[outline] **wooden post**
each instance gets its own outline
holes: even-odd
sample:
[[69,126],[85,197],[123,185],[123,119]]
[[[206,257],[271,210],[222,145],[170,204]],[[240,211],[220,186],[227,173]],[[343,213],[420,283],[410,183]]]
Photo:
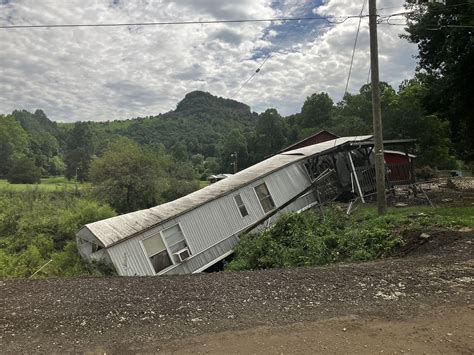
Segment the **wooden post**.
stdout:
[[382,215],[386,213],[387,203],[386,205],[385,182],[385,176],[384,155],[383,140],[379,84],[378,48],[377,35],[377,23],[376,0],[369,0],[369,20],[370,42],[371,70],[372,105],[373,121],[374,139],[375,161],[376,180],[377,206],[378,214]]

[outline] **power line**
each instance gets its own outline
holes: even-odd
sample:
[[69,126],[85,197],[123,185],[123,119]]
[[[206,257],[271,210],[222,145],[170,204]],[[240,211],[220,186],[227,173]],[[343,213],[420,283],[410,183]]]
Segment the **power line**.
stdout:
[[[238,23],[272,22],[301,21],[325,21],[331,24],[341,24],[351,18],[358,18],[358,15],[349,15],[351,16],[339,17],[325,17],[321,16],[315,17],[285,17],[275,18],[253,19],[218,20],[206,20],[202,21],[198,20],[192,21],[174,21],[152,22],[120,23],[106,23],[84,24],[54,24],[32,25],[1,25],[0,29],[22,29],[29,28],[33,29],[38,28],[65,28],[88,27],[116,27],[139,26],[156,26],[179,25],[213,24]],[[341,17],[341,20],[335,20]]]
[[362,19],[362,15],[365,7],[366,1],[367,0],[363,0],[363,3],[362,8],[360,12],[358,25],[355,38],[350,64],[348,76],[346,83],[344,94],[346,94],[348,89],[349,82],[350,80],[353,63],[358,37],[360,31],[360,27]]
[[[247,83],[251,81],[256,74],[258,74],[263,66],[271,56],[273,54],[270,52],[260,65],[258,67],[255,72],[251,74],[249,78],[244,82],[243,82],[239,88],[232,96],[233,97],[237,96],[242,89]],[[288,35],[291,29],[290,27],[282,37],[281,40],[285,39]]]
[[[233,23],[249,23],[268,22],[301,21],[325,21],[331,24],[341,24],[349,19],[354,18],[368,17],[368,15],[346,15],[348,16],[331,17],[333,16],[301,17],[285,17],[275,18],[253,19],[218,20],[207,20],[201,21],[197,20],[189,21],[173,21],[151,22],[121,23],[106,23],[84,24],[53,24],[31,25],[0,25],[0,29],[25,29],[48,28],[66,28],[89,27],[116,27],[139,26],[155,26],[178,25],[212,24]],[[401,12],[388,15],[377,16],[386,20],[394,16],[413,14],[417,11],[408,11],[406,12]],[[459,4],[446,5],[439,9],[434,8],[430,11],[443,11],[445,8],[461,6],[469,4],[468,2]],[[396,7],[388,7],[384,9],[390,9]]]
[[[358,37],[360,31],[360,27],[362,19],[362,17],[359,17],[359,20],[355,38],[352,54],[351,59],[348,76],[346,83],[344,94],[344,97],[347,93],[348,87],[351,75],[351,74],[355,53]],[[366,4],[366,0],[363,0],[363,4],[360,12],[360,16],[362,16]],[[355,139],[356,141],[357,139],[357,135]]]

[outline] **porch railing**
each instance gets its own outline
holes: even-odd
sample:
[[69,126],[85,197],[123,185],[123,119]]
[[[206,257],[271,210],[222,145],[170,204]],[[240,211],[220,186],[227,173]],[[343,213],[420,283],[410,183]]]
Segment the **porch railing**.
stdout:
[[[387,188],[403,185],[409,185],[415,183],[415,177],[413,164],[408,163],[406,164],[385,164],[385,176]],[[355,169],[363,194],[375,191],[376,187],[375,166],[371,165],[372,166],[361,166],[355,167]]]

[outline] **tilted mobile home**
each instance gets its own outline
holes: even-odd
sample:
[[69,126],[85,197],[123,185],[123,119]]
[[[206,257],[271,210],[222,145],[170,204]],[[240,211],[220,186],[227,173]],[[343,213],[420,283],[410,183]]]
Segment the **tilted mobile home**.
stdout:
[[351,170],[348,157],[350,152],[356,142],[367,141],[372,136],[357,136],[340,138],[322,143],[278,154],[222,180],[174,201],[151,208],[114,217],[85,225],[77,233],[77,242],[79,251],[82,257],[88,260],[101,260],[114,265],[119,275],[162,275],[196,273],[204,270],[231,254],[241,232],[259,228],[258,224],[266,219],[265,223],[270,224],[274,220],[276,212],[298,211],[318,203],[320,196],[314,185],[318,176],[328,168],[333,168],[341,185],[351,184]]

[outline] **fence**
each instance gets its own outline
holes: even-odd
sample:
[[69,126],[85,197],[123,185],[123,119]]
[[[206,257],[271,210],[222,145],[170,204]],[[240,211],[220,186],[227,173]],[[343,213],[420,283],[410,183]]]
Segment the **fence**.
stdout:
[[[401,185],[409,185],[415,183],[415,177],[413,164],[408,163],[404,164],[385,164],[386,180],[386,186],[389,188]],[[376,190],[376,184],[375,165],[367,166],[355,167],[355,169],[363,195],[364,194],[372,192]]]

